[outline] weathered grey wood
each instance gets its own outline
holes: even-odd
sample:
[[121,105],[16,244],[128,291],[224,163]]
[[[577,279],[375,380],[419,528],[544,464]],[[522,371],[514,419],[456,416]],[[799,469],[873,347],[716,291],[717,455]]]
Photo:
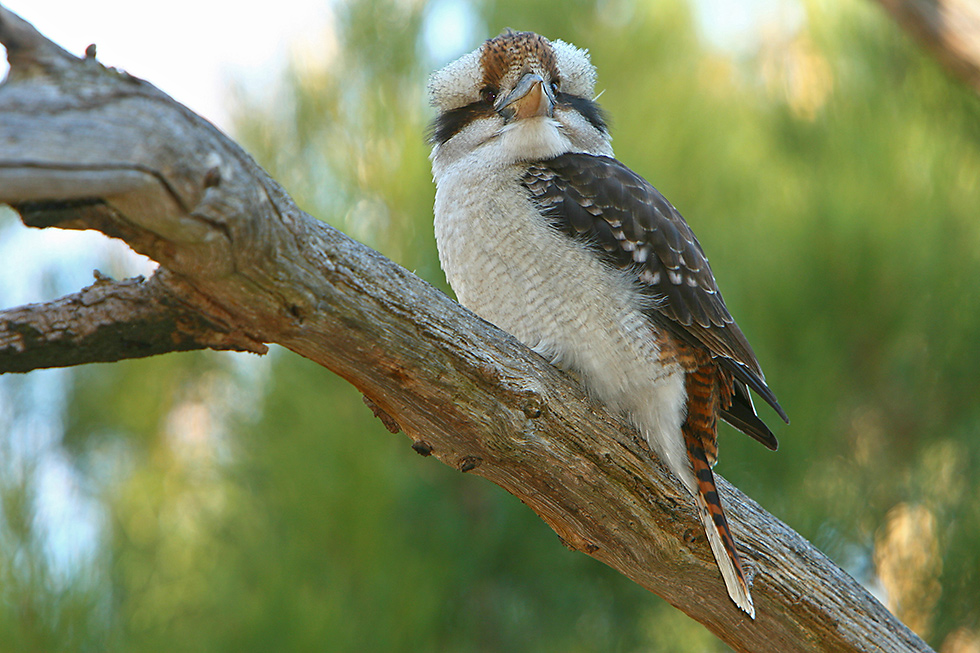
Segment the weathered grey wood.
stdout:
[[264,353],[268,350],[264,345],[212,324],[198,311],[189,309],[167,291],[165,269],[148,280],[141,278],[119,281],[99,277],[94,284],[77,293],[43,304],[33,304],[0,312],[0,374],[97,362],[113,362],[127,358],[144,357],[176,351],[186,351],[206,348]]
[[877,0],[903,28],[911,34],[938,59],[940,63],[975,90],[980,91],[980,5],[974,0]]
[[413,447],[459,470],[488,478],[529,504],[556,532],[565,544],[603,561],[684,611],[738,651],[929,651],[927,647],[856,582],[802,538],[724,480],[718,480],[751,582],[758,618],[750,621],[729,599],[688,496],[628,426],[588,400],[574,380],[402,268],[298,210],[290,198],[245,153],[208,124],[145,83],[62,53],[12,14],[0,9],[0,40],[8,45],[15,74],[0,90],[0,200],[14,204],[29,224],[96,229],[120,238],[164,266],[166,291],[206,321],[254,343],[278,343],[346,377],[413,440]]

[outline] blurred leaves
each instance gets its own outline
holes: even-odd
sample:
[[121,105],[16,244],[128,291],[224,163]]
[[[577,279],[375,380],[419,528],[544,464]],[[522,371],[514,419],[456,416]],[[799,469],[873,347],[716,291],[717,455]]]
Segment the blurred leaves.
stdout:
[[[807,1],[801,26],[775,23],[735,53],[710,44],[687,4],[678,0],[545,3],[473,1],[472,47],[506,26],[535,30],[591,50],[620,159],[658,186],[688,219],[708,253],[729,306],[755,347],[771,385],[794,420],[787,428],[766,412],[783,446],[773,455],[728,428],[722,435],[720,472],[846,567],[942,651],[975,651],[980,637],[980,403],[980,100],[952,80],[872,4]],[[28,462],[5,474],[0,529],[0,650],[443,650],[464,651],[723,650],[711,635],[663,602],[585,556],[566,551],[538,518],[500,489],[415,455],[404,438],[388,434],[347,384],[292,354],[278,352],[268,361],[193,353],[75,370],[60,443],[84,487],[106,513],[96,553],[76,564],[69,581],[54,573],[40,543],[36,479]],[[354,0],[334,6],[334,22],[324,26],[321,51],[298,50],[276,90],[263,98],[239,90],[237,136],[304,207],[445,289],[431,234],[432,181],[427,162],[425,76],[437,63],[422,37],[434,7],[414,0]],[[0,435],[15,440],[20,419]]]

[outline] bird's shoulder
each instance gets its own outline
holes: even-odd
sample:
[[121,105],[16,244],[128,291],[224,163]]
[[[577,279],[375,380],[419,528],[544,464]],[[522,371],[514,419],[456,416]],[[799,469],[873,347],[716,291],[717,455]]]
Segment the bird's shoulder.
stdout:
[[683,326],[724,327],[734,322],[722,298],[705,254],[693,231],[672,204],[651,184],[615,158],[581,153],[569,153],[550,159],[528,163],[521,180],[536,206],[553,227],[593,248],[609,265],[633,271],[644,288],[659,298],[654,306],[659,313]]
[[582,153],[568,153],[549,159],[528,163],[523,171],[522,184],[537,209],[553,228],[591,248],[610,267],[629,272],[647,300],[647,314],[659,325],[686,343],[703,348],[739,379],[761,394],[782,416],[783,412],[765,383],[761,368],[751,347],[727,308],[702,247],[688,224],[674,206],[653,186],[642,177],[612,157]]

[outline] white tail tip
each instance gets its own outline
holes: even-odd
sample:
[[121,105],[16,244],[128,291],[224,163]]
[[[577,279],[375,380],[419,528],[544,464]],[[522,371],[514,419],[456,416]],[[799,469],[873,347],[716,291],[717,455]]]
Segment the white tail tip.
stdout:
[[750,592],[737,572],[733,560],[730,558],[702,495],[696,494],[698,511],[714,556],[722,575],[729,595],[734,603],[754,620],[756,615]]

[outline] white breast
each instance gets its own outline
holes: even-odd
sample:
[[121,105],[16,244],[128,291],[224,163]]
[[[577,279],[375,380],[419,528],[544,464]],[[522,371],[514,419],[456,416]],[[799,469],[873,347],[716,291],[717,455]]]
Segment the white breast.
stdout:
[[607,268],[587,249],[549,226],[528,199],[520,181],[523,165],[497,165],[487,158],[471,157],[436,172],[435,231],[441,264],[460,302],[559,365],[579,372],[591,391],[603,402],[626,412],[680,479],[692,479],[680,429],[685,409],[684,373],[677,365],[661,366],[651,321],[641,312],[642,301],[633,284],[625,275]]

